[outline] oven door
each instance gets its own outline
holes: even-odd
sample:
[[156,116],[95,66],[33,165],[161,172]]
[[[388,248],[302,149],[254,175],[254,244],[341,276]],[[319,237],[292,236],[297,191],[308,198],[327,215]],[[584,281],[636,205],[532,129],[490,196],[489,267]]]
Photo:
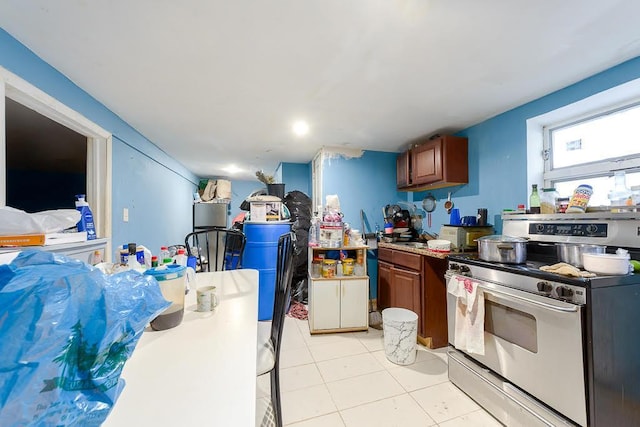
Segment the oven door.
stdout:
[[[584,427],[587,423],[585,382],[583,360],[583,312],[580,306],[484,281],[474,280],[484,292],[485,316],[484,333],[485,355],[466,353],[471,357],[562,414]],[[455,341],[455,323],[456,297],[447,293],[447,304],[449,342],[452,346]]]

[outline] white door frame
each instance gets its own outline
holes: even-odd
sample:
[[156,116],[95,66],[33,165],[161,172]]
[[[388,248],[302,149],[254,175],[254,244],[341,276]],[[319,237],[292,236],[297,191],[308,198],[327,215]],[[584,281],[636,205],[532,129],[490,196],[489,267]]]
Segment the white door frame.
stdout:
[[0,174],[0,206],[6,206],[6,135],[5,114],[5,96],[72,130],[87,137],[87,172],[86,176],[87,186],[87,200],[91,200],[91,206],[97,227],[96,231],[99,237],[109,238],[107,245],[107,254],[111,254],[110,241],[112,225],[112,134],[108,132],[79,113],[65,105],[23,79],[0,66],[0,162],[5,172]]

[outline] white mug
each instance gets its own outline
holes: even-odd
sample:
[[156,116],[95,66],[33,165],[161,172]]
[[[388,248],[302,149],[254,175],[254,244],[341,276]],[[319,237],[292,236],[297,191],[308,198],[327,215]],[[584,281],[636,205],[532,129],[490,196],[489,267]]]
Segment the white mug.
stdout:
[[197,288],[197,311],[202,312],[208,312],[213,311],[218,304],[218,299],[216,293],[216,286],[206,286]]

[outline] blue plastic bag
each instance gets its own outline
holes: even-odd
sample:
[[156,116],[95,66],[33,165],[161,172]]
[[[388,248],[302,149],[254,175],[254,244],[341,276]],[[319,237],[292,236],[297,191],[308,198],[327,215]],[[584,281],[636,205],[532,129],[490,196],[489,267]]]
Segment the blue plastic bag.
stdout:
[[22,252],[10,265],[0,265],[0,426],[98,426],[106,419],[124,386],[124,380],[120,378],[121,371],[134,349],[147,323],[168,306],[155,279],[130,270],[109,276],[82,262],[44,251],[31,250]]

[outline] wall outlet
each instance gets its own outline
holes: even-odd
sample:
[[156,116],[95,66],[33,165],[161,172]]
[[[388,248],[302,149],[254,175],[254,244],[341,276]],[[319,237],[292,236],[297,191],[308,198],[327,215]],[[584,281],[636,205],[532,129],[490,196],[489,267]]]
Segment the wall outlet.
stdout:
[[129,212],[128,208],[123,208],[123,220],[124,222],[128,222],[129,220]]

